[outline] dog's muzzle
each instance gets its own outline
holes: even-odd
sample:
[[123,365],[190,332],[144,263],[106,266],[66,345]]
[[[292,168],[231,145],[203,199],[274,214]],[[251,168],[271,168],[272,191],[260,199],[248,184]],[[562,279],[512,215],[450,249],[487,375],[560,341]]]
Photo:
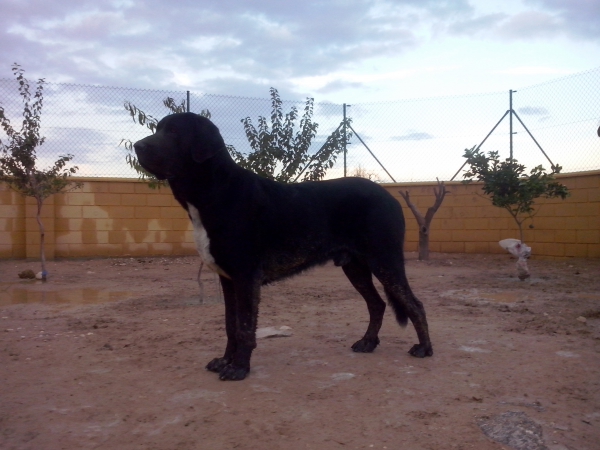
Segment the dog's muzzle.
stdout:
[[133,145],[139,163],[145,170],[153,175],[160,180],[166,179],[168,175],[164,163],[153,157],[152,147],[147,144],[144,139],[137,142]]

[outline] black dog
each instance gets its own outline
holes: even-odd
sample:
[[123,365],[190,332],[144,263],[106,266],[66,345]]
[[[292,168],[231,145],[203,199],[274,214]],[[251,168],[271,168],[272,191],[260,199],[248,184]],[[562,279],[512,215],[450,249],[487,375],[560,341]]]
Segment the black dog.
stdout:
[[372,352],[380,342],[378,336],[386,306],[373,284],[372,274],[379,278],[400,325],[405,326],[408,318],[414,324],[419,340],[410,350],[410,354],[419,358],[433,355],[425,312],[421,302],[412,293],[405,274],[403,253],[404,217],[399,203],[379,185],[365,179],[351,178],[293,184],[284,184],[265,179],[236,165],[230,156],[217,127],[208,119],[192,113],[168,115],[157,124],[156,133],[139,141],[134,145],[140,164],[159,179],[167,179],[178,202],[187,210],[194,227],[194,234],[199,253],[207,265],[219,274],[224,294],[227,343],[224,356],[208,362],[207,369],[218,373],[221,380],[242,380],[249,373],[251,353],[256,346],[255,334],[261,285],[290,276],[330,260],[341,267],[352,284],[367,302],[370,322],[364,337],[351,346],[355,352]]

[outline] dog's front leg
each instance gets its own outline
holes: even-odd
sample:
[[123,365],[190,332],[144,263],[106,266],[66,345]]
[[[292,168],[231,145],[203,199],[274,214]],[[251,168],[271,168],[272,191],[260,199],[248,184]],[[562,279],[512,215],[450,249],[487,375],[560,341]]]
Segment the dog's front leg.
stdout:
[[232,362],[237,346],[236,323],[237,323],[236,312],[236,304],[235,291],[233,282],[230,279],[220,276],[221,285],[223,290],[225,307],[225,320],[227,339],[227,346],[223,357],[219,358],[215,358],[207,364],[206,369],[213,372],[220,373],[223,368]]
[[[230,362],[219,371],[219,378],[222,380],[240,380],[244,379],[250,370],[250,361],[252,352],[256,346],[256,331],[258,312],[258,307],[260,296],[260,283],[257,276],[235,278],[232,284],[235,292],[235,313],[234,350]],[[231,340],[229,337],[227,349],[233,348],[228,344]]]

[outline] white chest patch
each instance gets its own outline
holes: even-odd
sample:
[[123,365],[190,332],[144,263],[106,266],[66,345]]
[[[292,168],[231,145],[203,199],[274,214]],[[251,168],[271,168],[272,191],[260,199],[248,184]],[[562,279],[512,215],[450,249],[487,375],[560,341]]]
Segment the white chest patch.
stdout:
[[188,204],[188,211],[192,222],[194,233],[194,238],[199,255],[205,264],[212,270],[220,275],[230,278],[216,263],[210,251],[210,241],[205,228],[201,220],[200,214],[197,208],[189,203]]

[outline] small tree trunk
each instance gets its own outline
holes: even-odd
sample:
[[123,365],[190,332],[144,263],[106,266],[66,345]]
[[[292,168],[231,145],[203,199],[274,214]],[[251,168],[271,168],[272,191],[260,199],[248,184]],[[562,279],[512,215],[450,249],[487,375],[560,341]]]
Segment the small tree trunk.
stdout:
[[407,203],[407,205],[413,213],[419,226],[419,233],[418,260],[429,260],[429,233],[430,225],[435,214],[441,205],[445,196],[448,192],[443,182],[438,181],[438,187],[434,189],[436,200],[432,207],[428,208],[426,215],[424,217],[412,202],[408,191],[398,191]]
[[41,212],[43,204],[43,200],[40,198],[36,198],[37,204],[37,211],[36,218],[40,231],[40,255],[42,271],[42,281],[46,281],[47,279],[46,261],[45,256],[45,246],[44,248],[45,240],[45,229],[43,224],[41,220]]
[[420,226],[419,231],[419,253],[418,260],[429,260],[429,229],[427,225],[423,226]]
[[524,237],[522,225],[522,222],[518,222],[519,232],[520,239],[521,243],[524,243]]
[[515,212],[509,207],[505,208],[513,218],[518,227],[519,233],[519,240],[523,243],[524,243],[524,239],[523,224],[525,220],[526,219],[519,219],[518,215],[519,214]]

